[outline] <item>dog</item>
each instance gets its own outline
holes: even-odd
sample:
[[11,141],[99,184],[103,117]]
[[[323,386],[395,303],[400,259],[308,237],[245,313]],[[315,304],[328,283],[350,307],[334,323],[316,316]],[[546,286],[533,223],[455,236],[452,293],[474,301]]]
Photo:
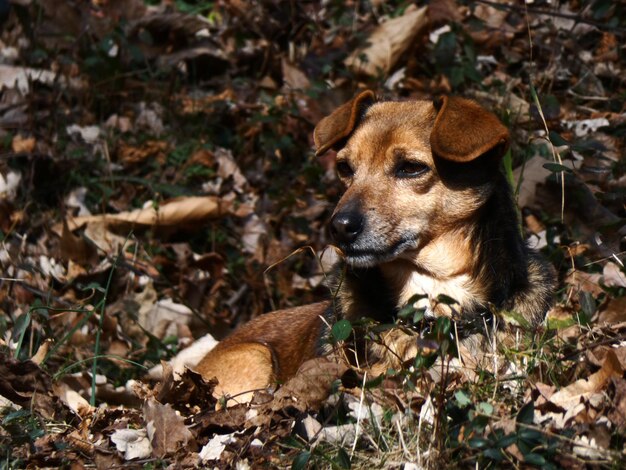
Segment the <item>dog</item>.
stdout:
[[[416,306],[424,308],[428,317],[448,316],[453,322],[458,340],[473,352],[487,347],[489,329],[505,341],[515,328],[536,328],[543,320],[552,300],[555,280],[553,269],[524,242],[510,186],[500,168],[500,162],[509,147],[509,132],[496,116],[472,100],[449,96],[430,101],[377,101],[372,91],[364,91],[320,121],[313,132],[317,157],[331,149],[336,151],[336,170],[346,189],[330,219],[330,234],[344,259],[335,270],[336,296],[330,301],[268,313],[242,326],[208,353],[196,368],[205,379],[218,378],[214,394],[248,402],[254,390],[269,388],[292,377],[303,362],[327,352],[329,325],[339,317],[354,322],[366,317],[382,323],[391,323],[401,307],[419,296]],[[385,334],[381,344],[365,340],[362,330],[354,329],[351,349],[353,361],[377,375],[417,354],[416,337],[396,329]],[[441,298],[455,300],[442,303]]]

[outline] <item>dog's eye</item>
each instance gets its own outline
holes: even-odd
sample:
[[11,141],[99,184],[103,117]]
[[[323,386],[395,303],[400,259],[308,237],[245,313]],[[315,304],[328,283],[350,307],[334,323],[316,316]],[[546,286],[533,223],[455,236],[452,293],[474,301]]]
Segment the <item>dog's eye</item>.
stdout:
[[345,161],[343,159],[342,161],[338,161],[336,164],[336,170],[340,177],[344,178],[348,178],[352,176],[353,176],[354,172],[350,165]]
[[407,160],[399,163],[396,168],[396,176],[400,178],[411,178],[416,177],[421,175],[429,170],[428,166],[420,162]]

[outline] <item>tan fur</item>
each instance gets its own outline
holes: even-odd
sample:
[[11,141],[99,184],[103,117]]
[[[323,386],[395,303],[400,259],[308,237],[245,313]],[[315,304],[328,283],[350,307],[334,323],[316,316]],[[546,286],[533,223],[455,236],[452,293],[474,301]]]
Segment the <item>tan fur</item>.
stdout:
[[208,380],[217,378],[218,382],[214,392],[217,397],[227,395],[235,398],[227,404],[249,401],[254,390],[263,389],[286,380],[295,374],[301,363],[318,355],[318,345],[325,324],[322,318],[329,305],[328,301],[269,313],[251,321],[231,336],[221,342],[203,358],[195,369]]
[[[219,379],[217,394],[235,395],[288,379],[306,359],[324,352],[325,321],[332,321],[335,314],[352,321],[367,317],[390,323],[398,309],[417,293],[426,296],[418,306],[426,307],[428,316],[449,315],[458,325],[469,324],[473,329],[462,341],[472,351],[489,348],[490,339],[481,324],[493,308],[515,311],[530,328],[539,323],[548,307],[554,280],[551,270],[521,240],[509,187],[498,169],[499,160],[508,147],[508,131],[495,116],[472,101],[448,96],[436,101],[374,102],[374,95],[367,90],[318,123],[314,135],[318,155],[331,148],[337,150],[337,170],[347,189],[335,209],[330,227],[337,246],[344,252],[345,268],[337,270],[336,313],[328,302],[270,313],[250,322],[216,347],[197,367],[204,377]],[[345,352],[354,351],[354,363],[369,368],[372,375],[383,373],[388,367],[398,367],[417,353],[416,333],[397,329],[386,332],[378,342],[368,342],[359,328]],[[503,338],[510,334],[507,320],[492,315],[488,319]],[[457,301],[451,305],[437,301],[442,294]]]

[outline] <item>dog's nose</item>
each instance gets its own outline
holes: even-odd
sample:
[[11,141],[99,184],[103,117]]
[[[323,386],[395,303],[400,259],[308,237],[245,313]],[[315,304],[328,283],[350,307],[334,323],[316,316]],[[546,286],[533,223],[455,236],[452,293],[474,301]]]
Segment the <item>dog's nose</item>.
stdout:
[[332,219],[330,225],[331,235],[336,242],[347,244],[354,242],[363,229],[364,221],[364,217],[360,212],[352,211],[338,212]]

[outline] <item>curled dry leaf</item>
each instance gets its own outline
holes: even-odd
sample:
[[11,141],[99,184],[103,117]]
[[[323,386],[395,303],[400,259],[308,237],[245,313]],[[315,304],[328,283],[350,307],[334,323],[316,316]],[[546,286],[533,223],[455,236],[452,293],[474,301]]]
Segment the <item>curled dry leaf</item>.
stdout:
[[191,433],[184,423],[184,419],[169,405],[162,405],[153,399],[149,399],[145,404],[143,409],[144,413],[144,418],[147,424],[147,432],[154,456],[159,458],[173,454],[180,449],[184,447],[195,447],[195,441]]
[[94,412],[94,408],[89,403],[89,402],[67,384],[63,382],[57,382],[53,384],[54,394],[66,405],[77,414],[84,417]]
[[[247,214],[248,209],[240,207],[235,209],[233,203],[214,196],[192,196],[172,199],[159,204],[132,211],[121,212],[117,214],[104,214],[71,218],[67,223],[69,230],[74,230],[84,224],[103,223],[109,226],[113,226],[126,224],[144,226],[176,227],[181,226],[188,226],[230,214],[238,216]],[[54,228],[55,232],[62,233],[62,224],[57,224]]]
[[620,378],[624,371],[617,356],[613,351],[609,351],[606,356],[602,368],[597,372],[593,374],[586,379],[580,379],[555,393],[549,398],[550,402],[565,410],[569,410],[581,403],[581,400],[589,399],[592,395],[602,392],[609,380],[614,377]]
[[18,361],[0,353],[0,395],[14,403],[24,408],[33,410],[48,419],[64,419],[67,410],[62,405],[52,391],[52,383],[50,377],[32,361]]
[[110,437],[111,441],[114,443],[118,451],[124,454],[125,460],[140,459],[144,459],[150,457],[152,450],[151,444],[148,438],[146,429],[117,429]]
[[236,442],[236,439],[234,437],[239,433],[230,433],[232,434],[219,435],[215,435],[201,450],[199,454],[200,457],[203,462],[220,459],[222,453],[225,449],[226,445]]
[[428,8],[426,6],[419,9],[407,9],[404,15],[386,21],[377,27],[367,40],[368,46],[357,50],[346,59],[345,64],[355,73],[361,73],[373,77],[378,76],[382,71],[385,75],[393,69],[401,55],[412,45],[417,35],[425,29],[429,22],[427,14]]

